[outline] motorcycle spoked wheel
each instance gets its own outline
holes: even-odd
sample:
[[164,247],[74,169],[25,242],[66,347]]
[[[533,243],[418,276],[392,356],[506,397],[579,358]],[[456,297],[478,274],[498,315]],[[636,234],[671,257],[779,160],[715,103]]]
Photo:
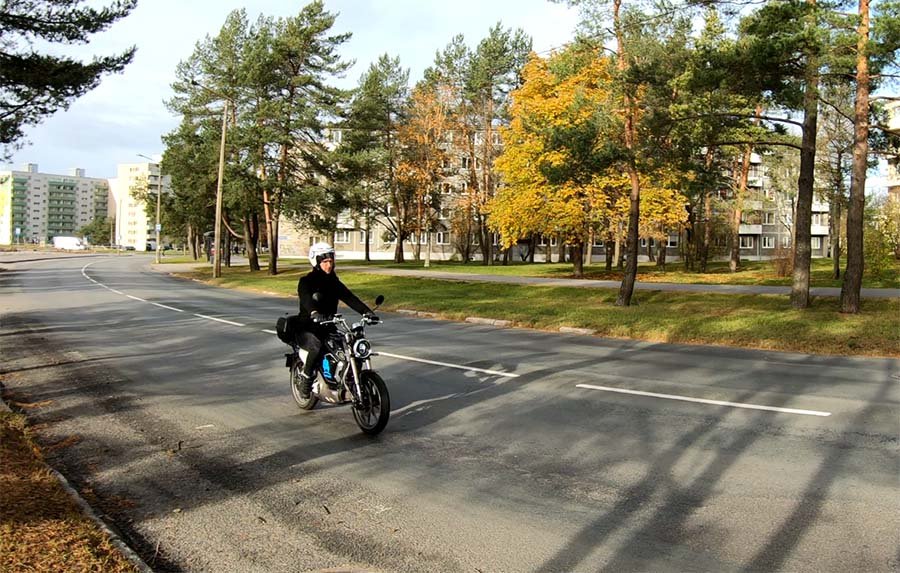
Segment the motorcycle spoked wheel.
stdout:
[[292,395],[299,408],[303,410],[312,410],[318,404],[318,398],[311,393],[309,397],[304,399],[301,395],[299,389],[300,379],[303,363],[299,360],[297,360],[292,367],[290,381]]
[[357,424],[364,433],[370,435],[376,435],[384,429],[388,422],[390,415],[390,399],[386,385],[382,378],[376,373],[372,371],[362,371],[360,381],[361,399],[359,405],[354,405],[352,409]]

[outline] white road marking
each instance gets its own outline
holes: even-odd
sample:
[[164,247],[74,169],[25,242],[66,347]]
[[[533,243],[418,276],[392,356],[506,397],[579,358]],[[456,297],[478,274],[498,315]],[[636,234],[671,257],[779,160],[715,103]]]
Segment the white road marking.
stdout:
[[277,332],[272,330],[266,329],[262,329],[261,332],[263,332],[271,334],[276,334],[277,336]]
[[169,306],[159,303],[151,302],[151,304],[166,309],[178,312],[184,312],[184,310]]
[[512,378],[518,378],[519,374],[505,372],[478,368],[423,359],[379,351],[378,350],[377,355],[387,356],[398,359],[440,366],[462,370],[485,373],[487,374]]
[[223,319],[205,315],[194,313],[194,316],[227,324],[242,327],[246,325],[239,323]]
[[132,295],[128,295],[126,294],[127,297],[141,302],[147,302],[146,300]]
[[586,384],[577,384],[576,386],[581,388],[643,396],[699,403],[748,409],[770,411],[803,415],[826,417],[831,415],[830,412],[766,406],[760,405],[696,398],[674,395],[616,388]]
[[106,287],[104,284],[105,288],[106,288],[112,292],[120,295],[124,295],[124,293],[115,289],[114,289],[110,287]]
[[194,428],[196,429],[196,430],[212,428],[215,426],[212,424],[205,424],[207,425],[202,425]]

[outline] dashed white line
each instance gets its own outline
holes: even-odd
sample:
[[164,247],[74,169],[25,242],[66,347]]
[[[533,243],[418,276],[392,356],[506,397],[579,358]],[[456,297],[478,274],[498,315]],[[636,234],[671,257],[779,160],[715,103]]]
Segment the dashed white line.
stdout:
[[827,417],[831,415],[831,412],[776,407],[742,403],[686,397],[682,396],[616,388],[586,384],[577,384],[576,386],[581,388],[635,395],[658,398],[699,403],[714,405],[748,409],[760,410],[794,414]]
[[146,300],[135,296],[126,294],[127,297],[141,302],[147,302]]
[[166,309],[178,312],[184,312],[184,310],[169,306],[159,303],[151,302],[151,304]]
[[428,360],[378,351],[378,355],[386,356],[404,360],[440,366],[456,369],[478,372],[499,376],[514,378],[520,377],[518,376],[520,375],[512,373],[499,371],[466,366],[448,363]]
[[194,312],[194,316],[227,324],[242,327],[246,325],[239,323],[219,318],[200,314]]
[[269,329],[261,329],[261,332],[263,332],[271,334],[277,334],[277,332]]

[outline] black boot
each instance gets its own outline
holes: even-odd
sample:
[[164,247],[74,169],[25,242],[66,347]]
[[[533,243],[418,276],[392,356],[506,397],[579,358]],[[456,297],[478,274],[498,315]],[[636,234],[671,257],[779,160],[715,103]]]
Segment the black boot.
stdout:
[[312,388],[313,378],[304,373],[300,373],[298,388],[301,398],[306,399],[310,397]]

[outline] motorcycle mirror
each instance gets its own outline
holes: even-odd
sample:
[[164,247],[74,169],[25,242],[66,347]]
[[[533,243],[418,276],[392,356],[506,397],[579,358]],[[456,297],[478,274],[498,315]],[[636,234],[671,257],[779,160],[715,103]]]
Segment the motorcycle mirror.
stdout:
[[377,306],[379,306],[384,302],[385,298],[383,295],[378,295],[375,300],[376,307]]

